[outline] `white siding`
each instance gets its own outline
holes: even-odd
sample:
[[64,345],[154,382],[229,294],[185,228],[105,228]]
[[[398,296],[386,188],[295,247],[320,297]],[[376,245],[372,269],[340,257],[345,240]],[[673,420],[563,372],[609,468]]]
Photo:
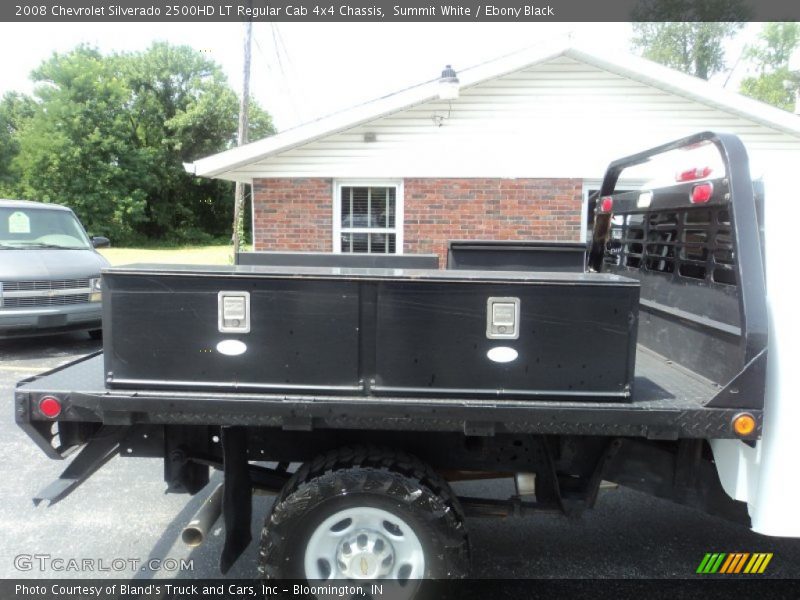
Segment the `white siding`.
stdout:
[[[800,152],[799,138],[718,109],[562,56],[550,61],[463,90],[458,100],[429,102],[328,137],[304,145],[224,174],[224,178],[315,177],[379,178],[422,177],[554,177],[598,178],[610,160],[708,128],[740,134],[756,164],[768,161],[775,153]],[[376,142],[364,142],[365,132],[374,132]]]

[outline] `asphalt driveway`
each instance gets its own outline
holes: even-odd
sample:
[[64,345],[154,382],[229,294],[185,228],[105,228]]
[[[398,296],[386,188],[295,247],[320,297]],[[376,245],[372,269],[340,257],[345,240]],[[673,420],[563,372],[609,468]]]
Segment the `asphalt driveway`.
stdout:
[[[30,499],[39,489],[58,476],[66,463],[49,460],[13,423],[13,386],[19,380],[100,348],[83,333],[0,342],[0,436],[3,459],[0,468],[0,577],[141,578],[216,577],[222,533],[218,527],[207,543],[192,550],[179,541],[181,531],[211,488],[196,496],[164,495],[161,460],[115,458],[66,499],[53,507],[34,507]],[[575,520],[545,515],[528,519],[470,519],[474,576],[490,578],[660,578],[695,577],[695,570],[706,552],[774,552],[766,576],[800,579],[800,540],[769,538],[714,517],[625,489],[603,490],[596,509]],[[255,575],[257,550],[254,543],[227,576],[246,579]],[[508,489],[509,482],[470,483],[469,494],[496,496]],[[270,497],[255,497],[253,531],[257,531],[271,504]],[[82,562],[79,570],[64,570],[71,557]],[[117,558],[128,562],[122,570],[109,568]]]

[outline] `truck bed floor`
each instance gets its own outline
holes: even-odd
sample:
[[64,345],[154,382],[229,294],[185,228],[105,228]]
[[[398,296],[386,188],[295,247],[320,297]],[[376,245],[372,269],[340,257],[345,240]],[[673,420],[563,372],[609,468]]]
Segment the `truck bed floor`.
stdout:
[[682,437],[734,437],[729,427],[735,410],[705,408],[704,404],[720,391],[718,386],[640,346],[637,353],[636,373],[633,398],[626,402],[614,402],[449,398],[432,397],[416,398],[353,396],[321,396],[279,394],[108,389],[103,384],[103,355],[98,353],[21,383],[17,390],[17,397],[47,393],[69,394],[71,403],[93,411],[106,424],[173,423],[208,425],[238,425],[247,424],[305,430],[317,428],[446,431],[462,430],[467,434],[486,435],[503,432],[567,433],[590,435],[629,435],[663,439]]

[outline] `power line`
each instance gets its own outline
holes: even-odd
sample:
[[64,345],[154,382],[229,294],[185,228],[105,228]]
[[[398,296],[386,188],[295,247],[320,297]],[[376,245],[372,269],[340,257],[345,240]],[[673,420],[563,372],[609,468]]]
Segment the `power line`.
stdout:
[[298,120],[300,116],[297,110],[297,99],[293,92],[293,87],[290,81],[290,77],[285,69],[281,54],[285,55],[288,64],[290,59],[282,38],[278,24],[271,22],[271,29],[273,45],[281,76],[288,97],[290,102],[290,109],[295,119]]
[[[252,43],[252,18],[245,23],[244,43],[243,80],[242,93],[240,101],[237,142],[238,147],[246,144],[248,140],[249,116],[250,74]],[[242,213],[245,197],[245,184],[237,181],[235,188],[235,198],[232,235],[234,258],[240,248],[243,219]]]

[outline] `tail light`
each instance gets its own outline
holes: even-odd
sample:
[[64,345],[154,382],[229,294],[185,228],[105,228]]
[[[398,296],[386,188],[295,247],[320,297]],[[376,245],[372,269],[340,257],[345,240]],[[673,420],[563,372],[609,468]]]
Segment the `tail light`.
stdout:
[[600,199],[600,212],[611,212],[613,205],[613,199],[609,196],[607,196]]
[[60,415],[62,408],[61,401],[52,396],[43,396],[39,402],[39,410],[47,418],[53,419]]
[[706,167],[694,168],[683,171],[676,174],[676,182],[687,182],[707,178],[712,172],[712,168],[707,166]]
[[691,202],[694,204],[700,204],[708,202],[711,198],[713,193],[713,184],[709,181],[693,186],[691,194]]

